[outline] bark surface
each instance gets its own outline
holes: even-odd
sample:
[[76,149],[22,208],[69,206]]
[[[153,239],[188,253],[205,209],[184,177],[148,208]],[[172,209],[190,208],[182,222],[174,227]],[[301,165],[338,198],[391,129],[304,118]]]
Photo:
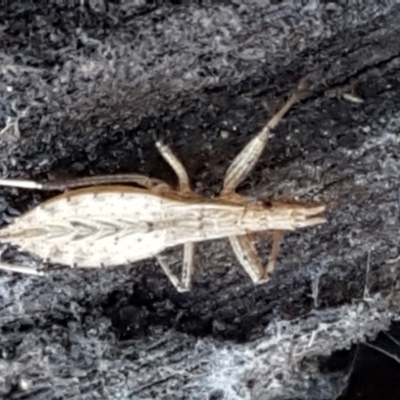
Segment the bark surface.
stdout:
[[[0,9],[0,164],[2,177],[48,180],[104,174],[136,172],[173,182],[175,178],[154,147],[156,138],[168,143],[183,161],[198,192],[211,197],[219,192],[228,163],[281,104],[300,79],[308,75],[313,85],[275,131],[258,165],[241,187],[239,192],[268,200],[324,201],[330,205],[328,224],[286,234],[273,280],[265,285],[255,287],[236,261],[227,241],[205,243],[196,248],[194,287],[190,293],[178,294],[154,260],[111,269],[54,271],[48,278],[0,273],[0,398],[53,399],[323,399],[335,398],[346,384],[347,369],[331,372],[321,366],[332,353],[375,337],[380,330],[387,329],[400,310],[399,282],[400,110],[400,7],[388,2],[368,2],[368,6],[352,1],[259,1],[255,0],[199,2],[169,1],[157,6],[156,2],[95,0],[62,2],[52,1],[14,1]],[[3,224],[56,193],[1,188],[0,193],[0,217]],[[36,260],[2,243],[2,261],[30,265]],[[181,262],[180,251],[173,251],[169,259]],[[269,247],[262,243],[260,250],[265,257]]]

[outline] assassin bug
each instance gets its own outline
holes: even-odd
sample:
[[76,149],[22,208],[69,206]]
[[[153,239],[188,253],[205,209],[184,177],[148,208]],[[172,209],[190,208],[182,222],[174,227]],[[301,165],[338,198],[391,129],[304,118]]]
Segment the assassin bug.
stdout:
[[[215,199],[204,198],[192,191],[185,167],[167,146],[157,141],[156,146],[164,159],[176,173],[179,183],[177,190],[160,180],[137,174],[110,175],[78,179],[61,183],[40,183],[28,180],[0,179],[0,185],[39,190],[67,190],[62,194],[50,199],[19,217],[11,224],[0,230],[0,239],[39,256],[46,262],[71,266],[90,267],[107,267],[131,263],[151,257],[155,257],[174,286],[180,291],[189,291],[193,269],[194,243],[203,241],[228,237],[236,257],[254,283],[267,282],[274,270],[281,239],[284,232],[325,222],[326,205],[275,202],[267,204],[240,195],[234,191],[251,171],[266,146],[270,132],[299,98],[304,85],[300,83],[290,98],[262,129],[242,150],[231,163],[224,177],[222,193]],[[270,230],[273,238],[268,263],[264,267],[259,259],[251,234]],[[180,245],[184,246],[183,264],[180,279],[175,275],[160,254],[163,250]],[[44,274],[44,270],[0,264],[0,268],[16,272]]]

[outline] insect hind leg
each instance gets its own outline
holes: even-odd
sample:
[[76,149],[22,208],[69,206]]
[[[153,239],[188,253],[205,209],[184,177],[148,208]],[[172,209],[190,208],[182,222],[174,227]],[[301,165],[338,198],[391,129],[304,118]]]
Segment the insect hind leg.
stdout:
[[114,175],[104,175],[79,178],[56,182],[38,182],[31,180],[7,179],[0,179],[0,186],[15,187],[29,189],[44,190],[42,191],[51,190],[61,190],[61,191],[74,188],[109,184],[134,183],[145,188],[150,189],[161,186],[170,187],[163,181],[158,179],[150,178],[144,175],[138,174],[118,174]]
[[4,263],[0,262],[0,270],[4,270],[5,271],[19,273],[42,276],[46,275],[47,274],[43,271],[38,270],[30,267],[13,265],[12,264]]

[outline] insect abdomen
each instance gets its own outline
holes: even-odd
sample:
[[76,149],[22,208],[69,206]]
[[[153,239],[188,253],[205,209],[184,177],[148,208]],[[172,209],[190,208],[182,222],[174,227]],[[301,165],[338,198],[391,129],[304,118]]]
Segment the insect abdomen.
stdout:
[[71,265],[76,264],[83,267],[93,267],[124,264],[154,255],[165,247],[165,231],[155,229],[155,222],[161,218],[161,202],[160,198],[144,190],[131,188],[110,186],[94,189],[93,188],[78,190],[61,195],[46,202],[16,219],[14,223],[6,227],[0,231],[0,238],[23,249],[55,263]]

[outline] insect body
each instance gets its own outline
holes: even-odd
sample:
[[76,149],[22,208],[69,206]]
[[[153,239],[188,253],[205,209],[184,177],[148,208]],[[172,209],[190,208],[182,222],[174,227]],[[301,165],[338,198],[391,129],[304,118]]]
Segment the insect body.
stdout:
[[[219,197],[212,199],[202,198],[190,189],[189,179],[184,167],[168,147],[157,142],[157,146],[161,154],[177,174],[180,188],[174,189],[162,181],[135,174],[131,174],[85,178],[59,184],[7,179],[0,180],[0,185],[12,186],[44,190],[81,188],[68,191],[47,201],[18,218],[11,224],[0,230],[0,240],[8,242],[37,255],[50,262],[83,267],[93,267],[121,265],[152,257],[156,257],[170,280],[179,291],[189,290],[193,267],[194,246],[196,242],[228,237],[239,261],[254,283],[266,282],[273,271],[278,252],[280,240],[284,232],[325,222],[323,214],[326,207],[322,204],[303,204],[273,203],[266,205],[238,194],[234,191],[254,166],[266,144],[270,130],[275,127],[299,96],[299,87],[285,105],[245,147],[232,162],[225,176],[223,189]],[[261,264],[250,234],[262,231],[273,231],[273,243],[268,263],[265,267]],[[184,245],[184,256],[181,279],[175,275],[160,254],[164,250],[179,245]],[[21,272],[31,272],[23,267],[0,264],[0,268]],[[130,182],[138,187],[121,185]]]

